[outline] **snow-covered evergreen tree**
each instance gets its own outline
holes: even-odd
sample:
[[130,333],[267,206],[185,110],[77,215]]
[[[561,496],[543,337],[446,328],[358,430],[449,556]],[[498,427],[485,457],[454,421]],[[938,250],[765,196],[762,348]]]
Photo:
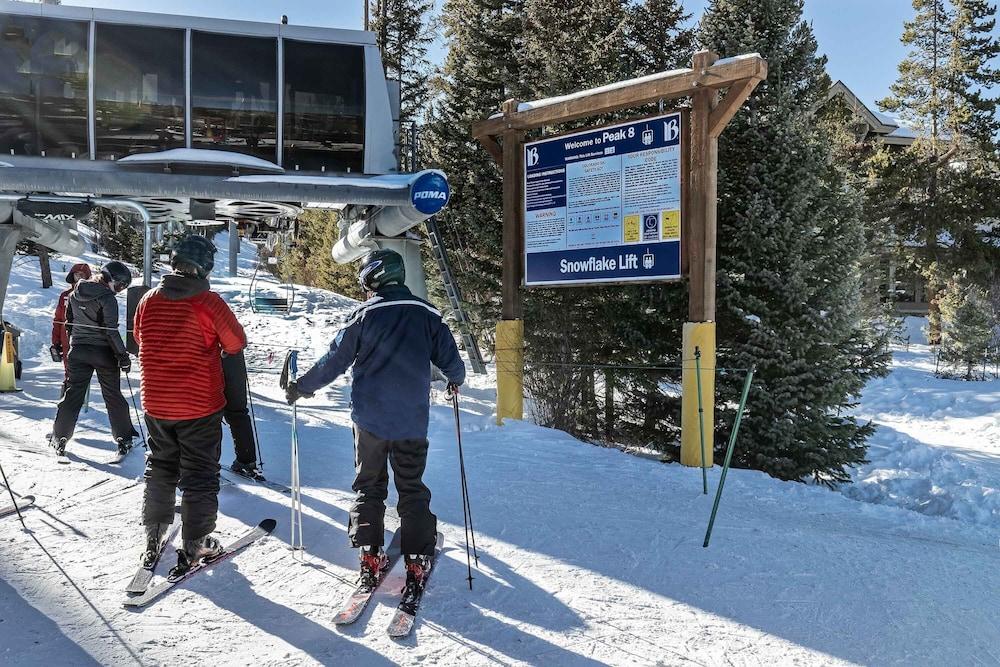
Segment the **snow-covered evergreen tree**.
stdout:
[[[811,27],[802,19],[802,0],[713,0],[699,26],[699,43],[725,57],[757,51],[768,60],[770,73],[721,137],[719,156],[719,210],[718,337],[720,366],[758,369],[735,459],[737,465],[759,469],[782,479],[814,478],[827,484],[848,479],[847,468],[863,461],[871,428],[845,413],[868,378],[884,369],[885,360],[862,328],[859,313],[859,260],[864,241],[858,201],[835,166],[829,140],[809,114],[830,85]],[[718,405],[731,405],[738,397],[740,375],[720,376]],[[730,422],[732,412],[723,408],[719,416]]]

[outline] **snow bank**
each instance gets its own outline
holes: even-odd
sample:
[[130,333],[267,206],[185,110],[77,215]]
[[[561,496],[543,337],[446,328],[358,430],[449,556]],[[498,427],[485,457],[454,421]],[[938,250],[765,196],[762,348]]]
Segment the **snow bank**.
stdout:
[[[871,381],[863,393],[857,411],[858,416],[875,422],[878,428],[871,442],[868,455],[870,462],[853,472],[854,483],[840,488],[849,497],[867,502],[897,506],[930,515],[946,517],[991,529],[1000,529],[1000,380],[966,382],[934,377],[934,352],[925,344],[911,342],[909,352],[898,346],[894,353],[893,370],[888,377]],[[926,318],[908,317],[905,328],[914,340],[922,341]]]

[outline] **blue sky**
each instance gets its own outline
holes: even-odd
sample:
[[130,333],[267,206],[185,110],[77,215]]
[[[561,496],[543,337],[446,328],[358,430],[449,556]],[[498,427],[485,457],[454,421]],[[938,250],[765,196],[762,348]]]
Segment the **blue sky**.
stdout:
[[[805,18],[812,22],[821,49],[829,58],[829,73],[834,80],[841,79],[863,100],[870,103],[886,95],[896,76],[896,65],[906,53],[899,41],[903,21],[912,15],[911,0],[806,0]],[[363,0],[196,0],[63,0],[66,4],[263,21],[278,21],[282,13],[287,14],[294,24],[354,28],[362,27]],[[685,7],[697,17],[703,10],[708,0],[682,0]]]

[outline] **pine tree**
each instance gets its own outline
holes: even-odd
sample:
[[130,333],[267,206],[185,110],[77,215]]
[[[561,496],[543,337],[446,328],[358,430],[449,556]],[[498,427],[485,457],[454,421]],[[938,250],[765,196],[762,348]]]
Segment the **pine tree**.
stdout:
[[371,0],[370,7],[372,19],[370,28],[376,35],[376,40],[381,52],[386,79],[400,82],[400,120],[404,123],[418,121],[423,117],[429,98],[428,80],[433,69],[427,57],[429,47],[436,38],[437,22],[432,16],[434,5],[433,0]]
[[879,102],[884,109],[897,113],[921,135],[903,152],[886,151],[873,163],[880,180],[873,194],[893,236],[897,237],[902,261],[907,261],[910,247],[920,244],[912,259],[926,279],[930,306],[928,339],[933,345],[940,341],[941,323],[937,293],[942,281],[931,269],[939,264],[946,273],[972,264],[983,282],[992,271],[997,258],[994,246],[983,243],[981,231],[984,222],[997,217],[1000,194],[996,178],[997,100],[983,93],[999,80],[991,62],[1000,52],[1000,44],[991,34],[995,24],[995,8],[982,0],[914,0],[915,17],[905,23],[902,40],[911,50],[899,66],[899,80],[891,87],[892,95]]
[[686,66],[690,57],[694,40],[694,31],[684,27],[690,17],[678,0],[648,0],[630,6],[627,26],[629,69],[629,76],[636,77]]
[[332,247],[340,237],[338,226],[339,215],[335,211],[323,210],[306,210],[299,219],[295,243],[278,256],[277,274],[282,278],[298,283],[327,289],[357,299],[363,299],[364,295],[357,282],[357,264],[346,265],[335,262],[332,257]]
[[[769,75],[721,136],[719,152],[718,357],[721,367],[758,367],[734,462],[785,479],[800,480],[808,476],[827,484],[849,480],[847,468],[865,461],[866,439],[874,429],[845,414],[870,376],[885,372],[887,359],[862,326],[860,316],[860,260],[864,245],[859,200],[834,162],[830,139],[809,115],[830,85],[810,26],[802,20],[802,0],[713,0],[699,26],[699,43],[725,57],[759,51],[769,62]],[[719,406],[733,405],[738,398],[741,376],[721,375],[718,382]],[[718,411],[727,432],[732,418],[731,408]]]
[[943,361],[964,367],[966,380],[971,380],[976,367],[983,362],[988,346],[994,338],[994,329],[997,324],[997,315],[993,310],[986,290],[978,285],[969,284],[965,276],[956,275],[942,292],[941,299],[941,310],[943,322],[942,341],[940,354]]
[[99,208],[95,213],[95,223],[100,233],[100,242],[105,251],[110,258],[133,264],[141,264],[143,256],[143,248],[144,240],[143,235],[136,227],[141,224],[135,216],[119,213],[109,209]]
[[421,142],[425,166],[441,168],[448,174],[451,193],[449,205],[435,218],[447,244],[454,271],[465,297],[474,328],[485,341],[491,341],[493,324],[500,316],[500,271],[502,255],[502,211],[500,170],[493,160],[471,136],[471,124],[494,113],[504,99],[524,95],[518,85],[523,79],[517,55],[522,34],[522,0],[446,0],[442,10],[442,20],[448,51],[439,75],[432,83],[435,96]]

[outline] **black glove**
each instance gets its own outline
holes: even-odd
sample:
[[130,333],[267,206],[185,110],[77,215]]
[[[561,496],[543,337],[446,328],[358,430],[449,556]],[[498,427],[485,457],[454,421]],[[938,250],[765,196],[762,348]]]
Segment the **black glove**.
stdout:
[[289,405],[294,404],[299,398],[312,398],[315,394],[300,391],[295,381],[289,381],[285,390],[286,400]]
[[460,385],[454,382],[448,382],[446,389],[446,399],[450,400],[459,395],[460,391],[459,392]]
[[117,359],[119,368],[127,374],[131,369],[131,361],[130,356],[126,353],[127,354],[119,355]]
[[63,359],[63,350],[61,344],[55,344],[50,346],[50,356],[54,362],[61,362]]

